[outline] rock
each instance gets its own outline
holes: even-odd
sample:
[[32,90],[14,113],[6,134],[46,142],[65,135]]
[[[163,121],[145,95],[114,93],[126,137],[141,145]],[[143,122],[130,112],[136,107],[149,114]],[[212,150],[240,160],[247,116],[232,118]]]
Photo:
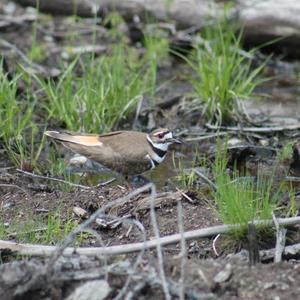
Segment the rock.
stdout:
[[216,283],[222,283],[228,280],[229,280],[232,275],[232,268],[231,264],[227,263],[224,269],[225,270],[220,271],[214,278],[213,281]]
[[76,206],[73,208],[73,213],[77,216],[81,218],[85,218],[87,215],[88,214],[87,211],[80,207]]
[[109,284],[104,280],[93,280],[95,281],[90,281],[83,284],[76,288],[74,292],[68,296],[66,300],[101,300],[106,299],[111,289],[110,288]]

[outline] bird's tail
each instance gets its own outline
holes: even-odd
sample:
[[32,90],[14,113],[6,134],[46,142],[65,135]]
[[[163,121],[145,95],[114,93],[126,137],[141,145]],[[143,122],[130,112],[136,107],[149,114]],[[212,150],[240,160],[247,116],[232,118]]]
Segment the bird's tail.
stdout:
[[99,135],[80,135],[68,133],[62,133],[55,131],[45,131],[44,134],[60,142],[65,143],[70,143],[82,145],[87,146],[101,146],[102,144],[99,139]]

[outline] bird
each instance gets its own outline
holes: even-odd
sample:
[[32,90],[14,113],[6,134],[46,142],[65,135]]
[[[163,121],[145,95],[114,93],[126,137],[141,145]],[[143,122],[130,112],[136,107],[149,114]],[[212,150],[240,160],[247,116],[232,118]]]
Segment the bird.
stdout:
[[181,144],[181,141],[175,138],[170,130],[166,128],[160,128],[152,131],[148,134],[143,132],[133,131],[118,131],[101,134],[82,134],[53,131],[44,131],[45,135],[59,142],[65,147],[98,163],[109,169],[122,175],[126,178],[130,176],[137,176],[151,169],[153,169],[163,162],[166,156],[169,146],[173,144]]

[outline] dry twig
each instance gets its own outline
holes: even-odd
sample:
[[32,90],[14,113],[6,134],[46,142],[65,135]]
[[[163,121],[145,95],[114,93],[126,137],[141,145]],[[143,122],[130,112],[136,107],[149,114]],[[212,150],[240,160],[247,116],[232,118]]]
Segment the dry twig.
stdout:
[[278,221],[274,213],[272,213],[272,217],[275,225],[276,233],[276,244],[275,249],[274,262],[281,262],[282,260],[282,255],[284,251],[285,246],[285,242],[287,229],[285,228],[280,228]]
[[219,254],[216,248],[216,243],[220,236],[220,234],[218,234],[213,240],[213,242],[212,247],[214,252],[217,258],[219,255]]
[[181,268],[181,272],[179,282],[179,298],[180,300],[184,300],[185,298],[185,271],[186,267],[187,255],[186,243],[184,237],[184,233],[183,214],[183,210],[181,201],[178,201],[177,204],[178,227],[180,235],[181,235],[180,246]]
[[[42,179],[49,180],[58,182],[69,185],[75,187],[86,189],[91,189],[94,187],[91,187],[83,185],[77,184],[61,179],[45,176],[39,175],[29,172],[20,169],[16,169],[16,171],[21,173],[27,176]],[[96,187],[98,187],[97,185]],[[110,181],[109,182],[110,184]]]
[[209,185],[210,185],[215,192],[217,191],[217,186],[207,177],[202,173],[201,174],[200,170],[197,168],[194,169],[195,174],[203,180]]
[[[117,255],[141,251],[143,249],[151,249],[157,247],[158,242],[162,246],[178,243],[182,239],[181,234],[177,234],[161,237],[158,240],[154,239],[143,242],[105,247],[82,247],[78,248],[68,247],[67,246],[74,238],[74,237],[93,221],[102,212],[101,208],[92,215],[93,219],[92,221],[87,220],[83,223],[68,236],[63,246],[59,247],[59,255],[70,256],[74,254],[79,254],[88,256],[107,255]],[[9,250],[17,253],[21,255],[38,256],[45,256],[45,257],[53,255],[57,250],[57,246],[49,246],[29,244],[22,244],[14,242],[0,240],[0,250]],[[184,232],[184,239],[187,240],[210,237],[219,234],[227,233],[236,227],[241,225],[218,225],[215,226],[199,229]],[[300,217],[284,218],[278,218],[277,220],[279,225],[285,226],[295,225],[300,223]],[[274,224],[273,220],[257,220],[250,223],[259,226],[273,226]],[[126,201],[129,197],[134,195],[130,194],[114,201]]]
[[157,241],[156,245],[158,260],[160,276],[161,277],[162,285],[166,300],[171,300],[171,298],[168,287],[164,270],[164,264],[163,259],[162,246],[159,241],[160,241],[160,236],[155,210],[155,205],[154,201],[156,194],[156,189],[154,184],[151,184],[151,192],[150,211],[150,215],[155,237]]
[[275,125],[271,127],[234,127],[218,126],[210,124],[206,124],[206,127],[212,130],[223,130],[241,132],[268,133],[275,132],[279,132],[289,130],[296,130],[300,129],[300,123],[297,123],[297,124],[282,126],[275,126]]

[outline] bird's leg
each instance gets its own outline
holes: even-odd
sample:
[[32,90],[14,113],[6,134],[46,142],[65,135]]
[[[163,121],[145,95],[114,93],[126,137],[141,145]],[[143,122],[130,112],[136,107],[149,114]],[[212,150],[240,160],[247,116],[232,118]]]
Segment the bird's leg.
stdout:
[[[123,178],[123,180],[125,187],[129,190],[131,190],[133,187],[131,183],[131,178],[127,175],[126,174]],[[125,182],[124,180],[125,178]]]
[[132,177],[132,185],[135,187],[140,187],[152,182],[152,181],[145,177],[146,176],[140,175],[136,175]]
[[152,181],[145,177],[141,175],[137,175],[131,176],[126,175],[124,178],[125,178],[125,186],[129,189],[135,189],[143,186],[149,183],[152,183]]

